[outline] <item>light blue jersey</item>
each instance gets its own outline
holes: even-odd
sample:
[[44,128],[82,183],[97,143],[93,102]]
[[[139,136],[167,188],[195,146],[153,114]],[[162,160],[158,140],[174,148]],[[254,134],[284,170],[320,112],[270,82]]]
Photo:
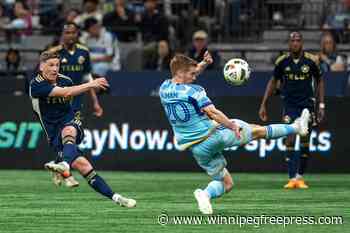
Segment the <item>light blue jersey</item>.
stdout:
[[205,90],[201,86],[193,84],[177,84],[168,79],[162,83],[159,91],[159,95],[169,121],[172,127],[177,142],[182,149],[185,149],[194,144],[206,139],[215,127],[213,121],[209,119],[207,115],[201,111],[201,109],[213,103],[211,101],[207,96]]

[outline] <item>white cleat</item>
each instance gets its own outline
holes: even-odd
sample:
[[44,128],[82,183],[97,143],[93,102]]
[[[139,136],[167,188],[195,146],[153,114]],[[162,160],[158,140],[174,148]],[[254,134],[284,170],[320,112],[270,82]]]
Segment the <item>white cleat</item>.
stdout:
[[[64,179],[64,180],[66,187],[70,188],[74,188],[79,186],[79,183],[72,175],[68,177]],[[61,174],[59,174],[62,178],[63,178]]]
[[132,208],[136,207],[136,200],[129,198],[124,197],[118,194],[114,194],[112,198],[113,201],[123,207]]
[[213,214],[213,212],[209,197],[208,196],[204,191],[200,189],[197,189],[194,191],[194,195],[197,201],[199,210],[203,214]]
[[66,178],[63,177],[61,173],[54,171],[53,169],[55,162],[53,161],[51,161],[47,163],[46,162],[45,166],[50,172],[51,170],[53,184],[54,183],[57,186],[61,186],[62,183],[64,183],[66,187],[72,188],[77,187],[79,186],[79,182],[72,176],[70,176]]
[[47,170],[61,174],[62,176],[67,178],[68,177],[70,176],[70,168],[68,163],[64,161],[63,162],[55,163],[54,161],[50,161],[44,165]]
[[295,120],[293,124],[296,128],[297,129],[297,133],[301,136],[306,136],[308,134],[309,128],[310,114],[309,110],[305,108],[306,109],[303,109],[301,116]]

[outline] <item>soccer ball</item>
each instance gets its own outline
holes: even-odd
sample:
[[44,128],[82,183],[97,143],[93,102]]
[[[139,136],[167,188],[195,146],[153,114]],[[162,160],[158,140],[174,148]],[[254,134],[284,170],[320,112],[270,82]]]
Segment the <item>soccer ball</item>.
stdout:
[[242,85],[249,80],[250,75],[251,71],[249,67],[249,65],[245,60],[238,58],[233,58],[228,61],[225,65],[223,71],[224,77],[227,82],[231,85],[235,86],[239,86]]

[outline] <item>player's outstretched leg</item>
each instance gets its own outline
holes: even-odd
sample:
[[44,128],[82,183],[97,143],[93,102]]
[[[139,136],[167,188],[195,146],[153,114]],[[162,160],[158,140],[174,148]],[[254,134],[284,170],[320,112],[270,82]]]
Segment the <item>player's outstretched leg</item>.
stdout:
[[136,206],[136,200],[127,198],[117,193],[113,192],[109,185],[107,184],[101,176],[99,176],[92,166],[90,162],[85,158],[81,156],[74,160],[71,167],[79,171],[81,175],[85,178],[90,186],[97,192],[106,197],[110,199],[121,206],[124,207],[132,208]]
[[302,112],[301,116],[295,120],[292,124],[273,124],[265,126],[254,126],[252,129],[252,139],[266,138],[267,139],[274,139],[294,134],[298,134],[302,136],[304,136],[308,134],[308,124],[310,117],[310,113],[308,109],[304,109]]
[[[276,124],[265,126],[252,126],[252,139],[264,138],[268,139],[281,138],[279,137],[289,136],[286,141],[287,149],[287,155],[286,159],[288,164],[289,182],[283,187],[289,189],[290,189],[299,187],[299,184],[296,178],[297,171],[299,162],[299,152],[294,151],[294,140],[292,140],[293,134],[298,134],[303,137],[308,135],[308,128],[310,117],[310,113],[308,109],[304,109],[300,117],[295,120],[292,124]],[[300,183],[300,187],[303,185]],[[305,184],[303,187],[307,187]]]

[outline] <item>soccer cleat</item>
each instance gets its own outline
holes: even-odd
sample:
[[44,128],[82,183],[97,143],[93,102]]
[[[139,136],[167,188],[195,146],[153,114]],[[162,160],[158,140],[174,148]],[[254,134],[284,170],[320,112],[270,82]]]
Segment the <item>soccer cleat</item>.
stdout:
[[294,121],[293,126],[297,129],[297,133],[301,136],[305,136],[307,135],[309,130],[308,128],[308,124],[310,120],[310,114],[309,110],[305,108],[306,109],[303,109],[301,116]]
[[194,191],[194,195],[197,201],[199,210],[203,214],[213,214],[213,212],[209,197],[208,196],[204,191],[200,189],[197,189]]
[[298,179],[297,181],[296,188],[303,189],[308,189],[309,187],[305,182],[303,179]]
[[47,170],[58,173],[64,177],[65,178],[67,178],[72,175],[70,173],[70,168],[67,162],[63,161],[64,162],[55,163],[54,161],[50,161],[44,165]]
[[[64,180],[66,187],[73,188],[78,187],[79,185],[79,183],[72,175],[66,178],[64,178]],[[63,178],[60,173],[59,175]]]
[[64,179],[63,179],[62,175],[56,172],[51,172],[52,176],[52,180],[53,182],[56,186],[60,186],[62,183]]
[[112,198],[113,201],[123,207],[132,208],[136,207],[136,200],[129,198],[124,197],[118,194],[114,194]]
[[284,188],[287,189],[293,189],[297,188],[297,180],[293,179],[290,179],[286,185],[284,185]]

